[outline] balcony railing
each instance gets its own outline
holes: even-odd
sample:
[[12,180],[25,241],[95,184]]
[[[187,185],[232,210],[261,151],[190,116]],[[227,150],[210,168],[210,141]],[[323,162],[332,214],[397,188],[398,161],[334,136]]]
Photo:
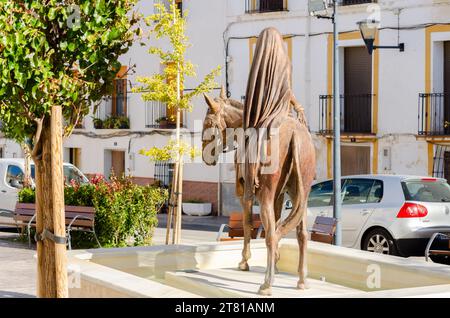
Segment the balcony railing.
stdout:
[[[154,128],[171,129],[176,128],[176,124],[174,118],[170,118],[170,117],[167,113],[167,108],[166,104],[158,101],[147,101],[145,105],[145,115],[146,120],[145,124],[146,128]],[[184,122],[186,117],[186,111],[182,111],[181,122],[181,126],[184,127]]]
[[377,0],[343,0],[342,3],[343,6],[354,5],[358,4],[373,3],[377,3]]
[[[372,134],[372,102],[373,94],[359,94],[355,95],[340,95],[340,106],[341,110],[340,114],[341,122],[341,132],[345,133],[368,134]],[[333,95],[319,95],[319,133],[327,135],[332,134],[334,130],[333,125]]]
[[437,93],[419,94],[418,115],[418,135],[429,136],[435,136],[450,135],[450,94]]
[[93,120],[94,122],[94,128],[99,129],[130,129],[130,124],[127,112],[127,108],[129,107],[129,102],[130,98],[123,96],[116,96],[114,97],[107,97],[103,98],[100,104],[97,109],[96,113]]
[[248,13],[260,13],[269,12],[288,11],[287,6],[287,0],[245,0],[245,12]]

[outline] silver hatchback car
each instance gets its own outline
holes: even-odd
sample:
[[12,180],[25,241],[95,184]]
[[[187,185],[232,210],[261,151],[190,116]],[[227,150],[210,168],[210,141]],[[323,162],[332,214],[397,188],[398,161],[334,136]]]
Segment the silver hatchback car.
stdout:
[[[403,256],[423,256],[428,241],[434,232],[450,233],[450,187],[445,179],[411,176],[389,175],[359,175],[342,177],[342,238],[344,246],[380,253]],[[310,227],[317,216],[332,216],[333,185],[331,180],[315,183],[312,187],[308,202],[308,223]],[[437,241],[436,245],[440,248],[449,249],[449,241]]]

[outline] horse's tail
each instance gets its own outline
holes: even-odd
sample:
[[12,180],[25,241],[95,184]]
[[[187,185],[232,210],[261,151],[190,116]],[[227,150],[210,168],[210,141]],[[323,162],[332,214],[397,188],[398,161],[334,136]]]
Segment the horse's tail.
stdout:
[[276,231],[280,238],[299,224],[303,218],[302,212],[303,208],[306,203],[304,197],[304,188],[302,175],[301,170],[300,154],[301,146],[300,134],[296,131],[295,131],[292,136],[290,144],[292,151],[292,167],[288,178],[294,177],[296,189],[297,189],[296,198],[291,198],[292,202],[292,209],[289,215],[283,220],[278,220],[276,228]]

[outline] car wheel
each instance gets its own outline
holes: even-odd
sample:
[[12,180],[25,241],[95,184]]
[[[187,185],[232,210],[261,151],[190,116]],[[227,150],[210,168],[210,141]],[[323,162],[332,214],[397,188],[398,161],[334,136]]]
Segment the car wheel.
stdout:
[[398,253],[393,239],[391,235],[385,230],[380,228],[377,228],[372,230],[368,233],[365,236],[363,244],[363,250],[367,251],[381,254],[394,255],[398,255]]
[[430,255],[429,258],[435,263],[443,264],[448,265],[450,265],[450,257],[445,255]]

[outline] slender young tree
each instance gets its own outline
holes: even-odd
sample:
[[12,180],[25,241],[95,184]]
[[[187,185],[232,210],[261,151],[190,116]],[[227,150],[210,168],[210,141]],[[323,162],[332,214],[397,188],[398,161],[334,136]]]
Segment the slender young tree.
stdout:
[[143,85],[134,88],[134,92],[142,92],[142,98],[147,101],[159,101],[165,103],[173,115],[176,126],[175,140],[171,140],[165,147],[161,148],[154,147],[140,152],[154,160],[174,160],[174,170],[170,196],[166,238],[166,244],[169,244],[170,231],[173,217],[173,231],[172,244],[180,244],[183,172],[183,156],[188,153],[193,157],[197,151],[181,140],[181,116],[183,110],[192,111],[191,101],[194,97],[207,92],[217,86],[213,79],[220,74],[220,66],[215,69],[205,76],[198,86],[186,93],[183,91],[186,78],[196,76],[194,65],[185,58],[186,52],[190,45],[186,33],[186,12],[182,16],[173,0],[168,11],[164,4],[155,4],[156,13],[144,19],[150,28],[150,36],[154,36],[157,40],[162,39],[168,40],[169,47],[166,51],[159,47],[150,47],[149,53],[159,57],[161,65],[166,66],[161,74],[157,74],[147,77],[140,77],[136,80]]
[[39,0],[0,1],[0,119],[7,135],[20,143],[31,140],[31,156],[36,166],[36,230],[38,235],[37,250],[38,276],[37,291],[38,297],[68,297],[66,261],[64,201],[63,192],[62,143],[63,134],[69,135],[73,128],[89,111],[90,106],[112,91],[113,80],[121,65],[117,59],[131,47],[137,29],[132,27],[138,22],[138,15],[131,12],[137,0]]

